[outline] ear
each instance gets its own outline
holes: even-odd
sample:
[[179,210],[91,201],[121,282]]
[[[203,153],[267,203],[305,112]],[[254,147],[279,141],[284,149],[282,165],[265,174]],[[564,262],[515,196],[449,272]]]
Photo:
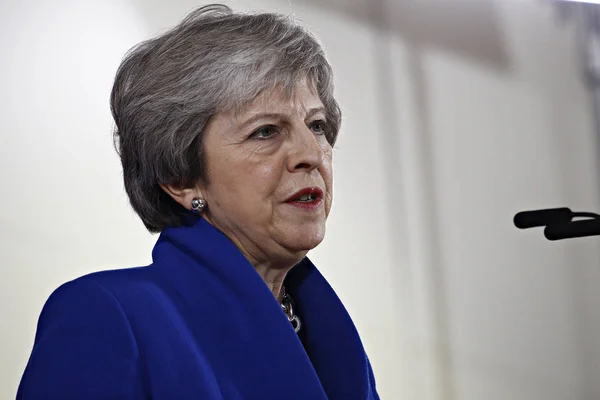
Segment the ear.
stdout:
[[186,209],[191,210],[192,200],[195,198],[203,198],[201,191],[198,187],[190,188],[181,188],[170,185],[165,185],[161,184],[160,187],[172,198],[178,203]]

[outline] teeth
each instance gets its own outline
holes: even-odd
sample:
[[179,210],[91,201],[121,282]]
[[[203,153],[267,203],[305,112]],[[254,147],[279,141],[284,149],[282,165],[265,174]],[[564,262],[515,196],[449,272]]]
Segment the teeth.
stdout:
[[309,201],[313,199],[313,194],[305,194],[298,198],[299,201]]

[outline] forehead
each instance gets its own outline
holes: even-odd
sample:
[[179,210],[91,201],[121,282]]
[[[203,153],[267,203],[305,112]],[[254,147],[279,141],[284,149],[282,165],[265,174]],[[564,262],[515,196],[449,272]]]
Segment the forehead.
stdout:
[[208,124],[206,132],[206,140],[209,141],[216,137],[233,139],[239,135],[245,133],[244,129],[249,123],[248,121],[256,120],[263,115],[271,115],[276,114],[289,119],[297,118],[304,119],[310,110],[324,108],[324,105],[318,96],[314,86],[310,84],[309,80],[298,82],[288,94],[282,87],[275,87],[274,89],[261,92],[256,98],[237,110],[224,111],[216,113]]
[[262,92],[253,100],[240,109],[235,113],[235,117],[243,119],[257,114],[264,113],[297,114],[304,114],[309,110],[324,107],[322,102],[318,96],[316,89],[309,79],[298,82],[291,91],[287,91],[280,86]]

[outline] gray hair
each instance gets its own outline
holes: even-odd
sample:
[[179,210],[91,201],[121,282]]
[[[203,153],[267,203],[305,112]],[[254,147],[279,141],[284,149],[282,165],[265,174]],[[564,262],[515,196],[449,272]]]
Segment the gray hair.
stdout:
[[216,112],[240,110],[262,92],[279,86],[289,95],[300,80],[309,78],[326,109],[328,128],[326,138],[332,147],[336,140],[341,121],[341,111],[333,95],[333,72],[317,39],[290,17],[271,13],[243,14],[234,12],[227,6],[218,4],[201,7],[190,14],[174,28],[160,36],[141,43],[129,51],[118,69],[111,95],[111,109],[116,125],[114,134],[115,144],[122,163],[125,188],[132,206],[150,232],[160,232],[164,227],[184,225],[190,213],[163,191],[160,185],[171,185],[182,188],[192,187],[199,183],[209,184],[204,165],[202,138],[204,129]]

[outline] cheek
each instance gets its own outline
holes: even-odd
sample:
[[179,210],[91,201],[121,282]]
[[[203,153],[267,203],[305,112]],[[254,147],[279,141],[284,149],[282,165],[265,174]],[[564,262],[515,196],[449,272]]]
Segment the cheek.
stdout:
[[328,157],[323,166],[322,173],[322,177],[324,181],[326,190],[326,215],[328,215],[332,205],[333,197],[333,169],[331,159],[331,157]]
[[276,163],[272,162],[265,162],[257,165],[253,169],[248,171],[248,182],[250,182],[251,190],[256,191],[263,199],[267,199],[273,196],[280,184],[282,173],[282,167]]
[[221,170],[221,175],[224,179],[221,181],[220,190],[218,194],[222,203],[228,203],[230,207],[237,208],[239,212],[243,209],[258,214],[273,198],[281,178],[281,167],[279,167],[272,162],[248,162],[247,159],[245,163],[235,162],[229,163],[226,167]]

